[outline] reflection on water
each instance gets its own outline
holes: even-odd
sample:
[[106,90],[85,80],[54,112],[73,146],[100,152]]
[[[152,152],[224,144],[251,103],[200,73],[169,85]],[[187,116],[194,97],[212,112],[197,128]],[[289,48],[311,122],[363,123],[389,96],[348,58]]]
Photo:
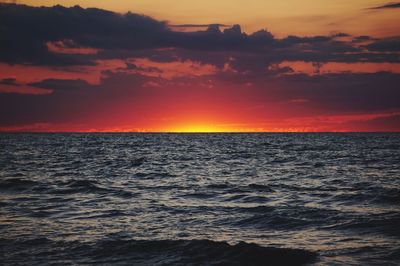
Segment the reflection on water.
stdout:
[[[133,262],[147,264],[198,264],[207,257],[222,264],[245,261],[250,253],[261,262],[274,256],[282,262],[285,257],[313,259],[313,253],[285,248],[308,250],[320,254],[317,263],[361,264],[366,263],[392,265],[400,264],[400,178],[400,134],[0,134],[0,245],[4,262],[10,263],[41,264],[47,261],[75,263],[123,263]],[[108,261],[102,255],[107,244],[115,247]],[[270,246],[282,248],[283,256],[276,250],[258,250]],[[193,258],[192,251],[203,252],[203,257]],[[258,244],[232,246],[242,241]]]

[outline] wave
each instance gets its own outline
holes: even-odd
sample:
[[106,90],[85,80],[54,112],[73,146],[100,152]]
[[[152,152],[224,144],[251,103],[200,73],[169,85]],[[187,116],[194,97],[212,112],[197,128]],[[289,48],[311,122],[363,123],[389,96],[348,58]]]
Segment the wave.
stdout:
[[41,185],[41,183],[35,181],[18,178],[10,178],[6,179],[0,180],[0,186],[1,190],[21,191],[32,189],[34,187]]
[[136,172],[134,175],[135,177],[145,179],[151,179],[164,178],[168,178],[177,177],[177,175],[164,172],[158,173],[160,172]]
[[302,265],[310,263],[317,259],[317,253],[306,250],[268,247],[242,242],[235,245],[231,245],[225,242],[217,242],[209,240],[131,240],[115,239],[101,240],[97,242],[53,241],[46,238],[38,238],[24,241],[18,240],[12,241],[5,239],[0,239],[0,246],[4,252],[3,263],[8,264],[23,264],[29,261],[29,265],[70,264],[104,264],[127,265],[240,265]]
[[343,201],[352,202],[356,204],[360,204],[361,202],[365,202],[377,204],[382,204],[386,205],[389,204],[396,205],[400,204],[400,190],[397,188],[385,188],[373,186],[368,186],[370,187],[362,189],[356,187],[350,188],[346,192],[343,188],[342,191],[344,192],[336,194],[333,198],[337,201]]
[[83,193],[96,193],[109,192],[112,190],[111,189],[103,187],[100,183],[94,180],[69,180],[71,181],[64,182],[60,182],[57,189],[51,189],[50,193],[53,194],[62,194]]
[[143,164],[146,160],[144,157],[138,157],[140,158],[136,158],[131,161],[131,166],[133,167],[137,167]]
[[73,181],[69,181],[66,185],[67,187],[77,191],[91,192],[95,192],[108,191],[108,189],[100,186],[99,182],[92,180],[71,180]]
[[10,193],[25,192],[43,194],[61,195],[77,193],[110,193],[117,196],[125,198],[131,198],[136,196],[135,194],[129,191],[119,188],[107,187],[99,181],[93,180],[81,180],[75,179],[67,181],[51,182],[39,182],[22,178],[8,178],[6,179],[0,180],[0,191]]
[[256,190],[254,191],[265,192],[274,192],[274,191],[270,186],[258,184],[250,184],[247,186],[251,189]]
[[390,214],[386,214],[383,218],[382,214],[366,217],[358,217],[351,220],[345,222],[341,222],[333,225],[324,227],[324,229],[354,230],[359,231],[365,232],[380,233],[392,236],[400,237],[400,229],[398,225],[400,224],[400,215],[397,213],[392,213]]
[[283,211],[283,209],[269,206],[260,206],[246,210],[242,208],[242,212],[252,214],[244,218],[234,221],[234,225],[241,228],[244,227],[255,228],[261,230],[268,230],[272,229],[277,230],[309,228],[317,227],[335,223],[336,219],[338,219],[340,215],[338,211],[315,208],[304,208],[289,207]]
[[230,193],[239,193],[254,192],[252,191],[259,192],[274,192],[274,189],[271,188],[271,186],[262,184],[251,183],[247,185],[238,186],[233,184],[227,183],[218,183],[214,184],[206,185],[206,189],[219,190],[225,190],[229,189],[229,190],[225,192]]

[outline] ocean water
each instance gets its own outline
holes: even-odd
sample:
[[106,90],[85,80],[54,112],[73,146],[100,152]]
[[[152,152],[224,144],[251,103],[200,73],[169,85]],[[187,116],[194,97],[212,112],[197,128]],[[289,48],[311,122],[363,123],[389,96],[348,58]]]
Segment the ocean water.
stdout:
[[69,265],[73,264],[122,265],[400,265],[400,134],[351,133],[347,134],[322,133],[318,134],[57,134],[0,134],[0,265]]

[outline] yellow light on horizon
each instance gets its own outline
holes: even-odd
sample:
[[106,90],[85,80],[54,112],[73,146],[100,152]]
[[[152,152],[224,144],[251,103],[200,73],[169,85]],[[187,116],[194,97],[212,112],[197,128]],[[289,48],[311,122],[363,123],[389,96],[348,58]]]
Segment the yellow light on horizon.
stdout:
[[187,124],[183,125],[180,125],[175,127],[169,128],[171,129],[166,130],[166,132],[179,133],[204,133],[223,132],[229,132],[230,130],[225,129],[212,124]]
[[161,130],[161,132],[180,133],[233,133],[256,132],[268,132],[265,128],[254,127],[250,127],[245,125],[237,126],[239,125],[221,124],[216,124],[198,123],[194,124],[191,123],[187,124],[182,124],[176,125],[166,129]]

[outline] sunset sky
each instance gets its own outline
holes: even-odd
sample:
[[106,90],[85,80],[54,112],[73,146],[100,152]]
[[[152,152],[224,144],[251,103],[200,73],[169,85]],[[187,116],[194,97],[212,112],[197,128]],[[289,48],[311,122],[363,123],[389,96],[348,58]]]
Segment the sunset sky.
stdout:
[[277,132],[352,131],[400,131],[400,3],[375,0],[286,0],[221,0],[185,1],[169,0],[57,1],[27,0],[13,4],[6,0],[0,7],[0,131],[198,132]]

